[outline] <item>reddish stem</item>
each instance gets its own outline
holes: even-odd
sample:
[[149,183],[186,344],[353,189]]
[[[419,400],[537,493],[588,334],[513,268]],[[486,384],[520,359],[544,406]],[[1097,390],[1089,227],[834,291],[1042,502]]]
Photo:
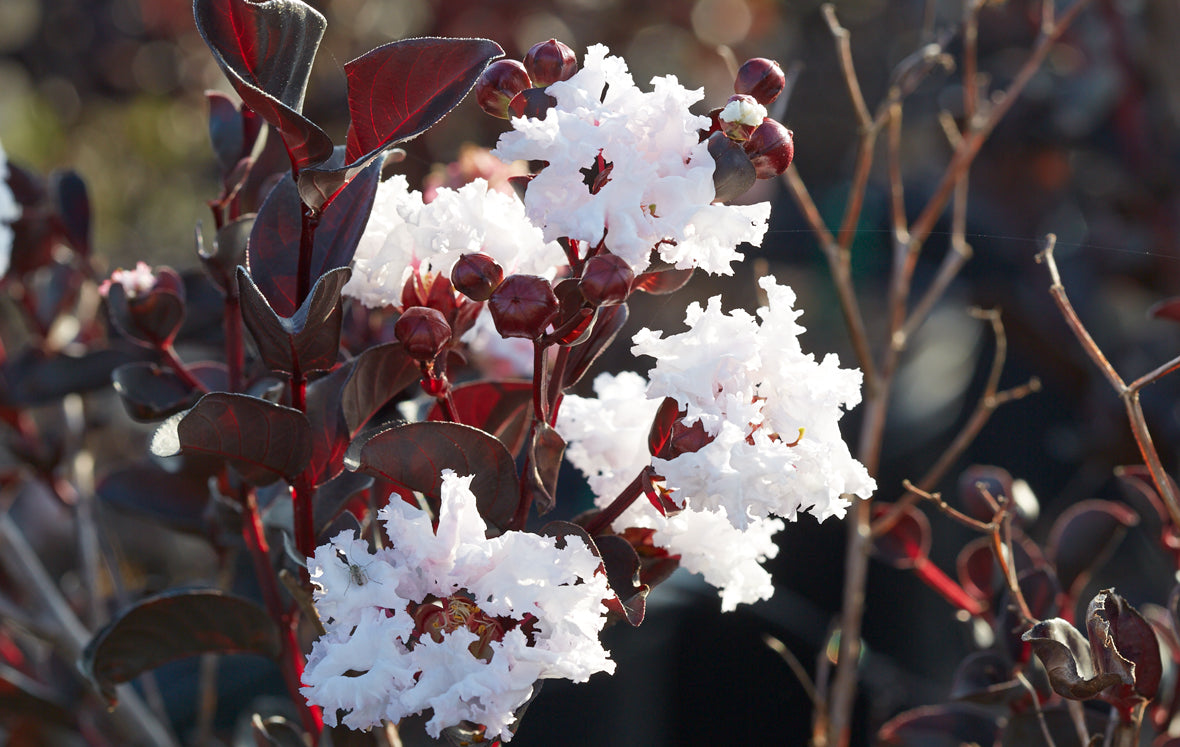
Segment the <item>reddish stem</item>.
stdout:
[[186,386],[204,393],[209,391],[208,387],[198,380],[192,373],[184,363],[177,355],[172,345],[169,343],[159,348],[159,349],[168,364]]
[[230,392],[239,392],[242,388],[242,374],[244,367],[244,350],[240,301],[235,288],[227,288],[225,301],[224,322],[228,386]]
[[938,593],[952,605],[974,616],[981,615],[985,610],[983,605],[943,572],[940,568],[923,555],[914,560],[913,571],[925,584]]
[[649,469],[645,467],[633,480],[608,506],[586,523],[584,527],[588,534],[594,537],[609,528],[611,524],[645,492],[645,483],[649,478],[648,474]]

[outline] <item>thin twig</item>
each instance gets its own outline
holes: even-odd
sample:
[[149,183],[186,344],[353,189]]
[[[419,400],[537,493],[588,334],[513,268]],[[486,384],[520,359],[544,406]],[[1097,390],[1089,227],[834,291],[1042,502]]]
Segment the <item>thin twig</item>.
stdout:
[[993,531],[994,527],[992,523],[984,522],[964,514],[951,506],[942,498],[941,493],[930,493],[916,486],[909,480],[904,479],[903,484],[907,491],[933,504],[943,513],[952,519],[968,527],[984,533],[989,533]]
[[1049,729],[1042,709],[1039,701],[1039,697],[1034,687],[1024,675],[1022,672],[1017,671],[1015,674],[1016,678],[1030,695],[1030,700],[1037,715],[1038,722],[1043,736],[1045,738],[1047,747],[1055,747],[1055,742]]
[[892,227],[895,241],[905,241],[908,237],[908,225],[905,207],[904,185],[901,168],[902,103],[896,100],[889,105],[887,150],[888,154],[888,169]]
[[841,69],[845,83],[862,129],[867,130],[872,127],[872,117],[865,102],[855,70],[851,53],[850,36],[848,30],[842,27],[836,17],[834,5],[826,2],[821,8],[826,22],[836,42]]
[[779,639],[769,634],[764,633],[762,639],[766,646],[779,655],[791,670],[811,701],[813,706],[818,704],[819,696],[814,683],[798,659]]

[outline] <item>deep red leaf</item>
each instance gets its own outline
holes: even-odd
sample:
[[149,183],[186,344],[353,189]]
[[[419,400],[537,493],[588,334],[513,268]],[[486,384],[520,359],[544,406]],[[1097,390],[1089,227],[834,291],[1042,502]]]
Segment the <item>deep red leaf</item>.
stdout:
[[645,272],[636,276],[632,286],[632,291],[642,291],[652,295],[667,295],[681,288],[692,278],[693,268],[687,269],[669,269]]
[[205,93],[209,106],[209,134],[211,143],[223,174],[230,172],[244,156],[245,132],[241,113],[230,97],[220,92],[210,90]]
[[1175,322],[1180,322],[1180,297],[1174,297],[1158,302],[1148,309],[1147,314],[1149,318],[1163,319]]
[[526,479],[533,496],[533,503],[539,515],[543,515],[554,508],[556,501],[556,489],[559,472],[565,447],[565,440],[547,423],[536,423],[532,432],[529,447],[528,467],[526,473]]
[[318,486],[340,474],[344,470],[343,458],[350,442],[349,434],[340,404],[342,387],[351,375],[353,361],[318,379],[308,385],[306,395],[306,413],[311,426],[311,456],[305,473],[313,486]]
[[140,602],[122,614],[92,639],[81,656],[80,667],[111,704],[115,702],[114,687],[158,666],[182,658],[207,653],[252,653],[276,659],[282,650],[279,631],[263,608],[254,602],[213,590],[183,590],[165,592]]
[[957,745],[965,743],[983,745],[993,745],[999,732],[999,721],[996,716],[984,708],[968,704],[952,704],[924,706],[906,711],[892,718],[881,727],[877,735],[879,744],[887,747],[894,745]]
[[471,485],[481,515],[489,526],[489,533],[498,534],[506,529],[515,512],[519,498],[519,485],[513,459],[501,442],[488,433],[472,427],[453,423],[419,422],[388,427],[367,438],[355,440],[344,458],[348,469],[380,477],[407,489],[423,493],[436,511],[440,501],[441,471],[450,468],[460,476],[475,475]]
[[96,494],[105,504],[143,516],[177,530],[204,536],[206,527],[204,512],[209,500],[209,491],[203,480],[196,479],[182,471],[176,473],[168,472],[152,464],[141,464],[118,470],[104,477],[97,485]]
[[[452,389],[451,394],[459,422],[479,428],[499,438],[513,455],[520,451],[526,438],[531,420],[532,382],[524,380],[507,380],[503,381],[478,381],[459,385]],[[436,403],[430,410],[427,420],[438,421],[444,420],[441,407]]]
[[255,340],[261,357],[273,371],[287,373],[299,371],[304,374],[331,369],[337,364],[343,318],[341,290],[351,275],[351,269],[345,267],[332,270],[320,277],[302,306],[288,319],[277,315],[244,269],[239,267],[238,278],[243,321]]
[[590,367],[601,354],[615,339],[627,321],[629,313],[628,306],[624,303],[613,306],[601,308],[595,318],[594,324],[584,341],[570,350],[563,380],[563,388],[568,388],[580,381]]
[[374,151],[386,148],[416,136],[434,124],[462,100],[491,61],[503,55],[503,50],[491,40],[424,37],[393,42],[379,47],[345,65],[351,121],[347,139],[346,162],[352,163]]
[[179,331],[185,315],[185,305],[183,284],[179,276],[170,268],[160,268],[156,270],[157,286],[151,290],[134,298],[128,297],[121,283],[111,283],[107,298],[111,319],[118,329],[132,341],[144,347],[159,348],[170,345]]
[[1125,712],[1140,701],[1153,699],[1158,691],[1162,673],[1162,663],[1159,646],[1154,630],[1139,612],[1111,589],[1098,592],[1087,609],[1086,624],[1090,646],[1098,670],[1118,672],[1124,677],[1121,685],[1102,693],[1103,698]]
[[55,198],[57,213],[63,231],[71,246],[84,256],[90,253],[90,239],[91,207],[85,182],[77,172],[70,170],[54,172],[51,179],[51,189]]
[[268,484],[282,477],[292,479],[302,471],[311,456],[311,437],[309,421],[302,412],[249,395],[216,392],[205,395],[187,414],[174,416],[160,426],[151,446],[156,456],[170,456],[180,453],[198,453],[218,456],[228,460],[248,482],[258,485]]
[[633,626],[640,626],[645,616],[646,597],[651,588],[640,582],[640,559],[632,547],[624,538],[613,535],[605,535],[597,538],[596,543],[606,571],[610,588],[617,596],[617,600],[607,600],[607,607],[623,617]]
[[420,370],[416,362],[407,355],[399,342],[390,342],[366,349],[355,359],[352,375],[344,387],[341,400],[343,412],[351,437],[355,437],[368,420],[391,400],[420,378]]
[[344,471],[319,487],[313,498],[314,525],[317,537],[326,538],[333,536],[328,530],[335,525],[338,517],[357,500],[361,493],[373,486],[374,480],[372,476],[348,471]]
[[964,512],[977,520],[988,522],[992,520],[996,512],[987,501],[984,490],[995,500],[1005,497],[1011,498],[1013,480],[1008,471],[1000,467],[985,465],[972,465],[961,473],[959,479],[959,495]]
[[201,240],[201,233],[197,231],[198,247],[198,256],[213,281],[223,293],[236,292],[236,268],[246,263],[246,250],[256,215],[251,213],[234,220],[224,225],[218,230],[211,251],[206,251]]
[[301,114],[303,99],[315,54],[326,27],[325,18],[310,6],[296,0],[269,0],[259,3],[242,0],[195,0],[194,11],[197,27],[217,62],[244,103],[278,131],[296,169],[326,160],[332,153],[331,141],[321,129]]
[[959,582],[963,589],[983,603],[989,604],[995,591],[998,578],[994,554],[988,537],[978,537],[967,544],[960,550],[956,563]]
[[[112,373],[112,382],[130,417],[141,422],[152,422],[162,420],[193,405],[200,396],[200,391],[187,386],[172,369],[163,369],[152,363],[136,362],[122,365]],[[225,389],[225,368],[219,364],[196,364],[189,369],[201,380],[210,379],[206,383],[208,390]]]
[[1103,563],[1121,540],[1127,528],[1137,525],[1140,518],[1133,510],[1119,503],[1097,500],[1087,500],[1071,505],[1054,523],[1048,540],[1048,556],[1053,563],[1062,588],[1074,597],[1086,583],[1095,569]]

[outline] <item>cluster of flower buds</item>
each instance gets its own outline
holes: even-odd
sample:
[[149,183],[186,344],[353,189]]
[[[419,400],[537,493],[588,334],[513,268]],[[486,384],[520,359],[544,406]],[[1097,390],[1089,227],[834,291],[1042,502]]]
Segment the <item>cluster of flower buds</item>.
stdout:
[[725,106],[710,111],[711,127],[702,133],[702,139],[710,138],[710,151],[717,157],[723,138],[740,145],[753,164],[757,179],[769,179],[782,174],[792,162],[794,153],[793,133],[776,120],[767,116],[767,106],[776,99],[785,88],[786,78],[778,63],[764,58],[752,58],[742,65],[735,79],[734,92]]
[[523,62],[507,59],[498,60],[487,67],[476,83],[475,96],[482,109],[493,116],[504,119],[514,116],[540,116],[552,101],[543,90],[554,82],[568,80],[578,69],[576,58],[570,46],[553,39],[532,46],[525,56]]

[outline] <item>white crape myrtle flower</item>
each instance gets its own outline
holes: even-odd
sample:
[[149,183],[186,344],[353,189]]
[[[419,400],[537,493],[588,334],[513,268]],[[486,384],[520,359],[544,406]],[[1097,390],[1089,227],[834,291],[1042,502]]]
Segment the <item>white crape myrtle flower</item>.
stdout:
[[723,121],[748,125],[756,127],[761,124],[768,115],[766,108],[758,102],[744,99],[738,99],[729,101],[719,114],[718,118]]
[[654,467],[679,492],[676,497],[695,507],[724,508],[733,525],[742,529],[750,522],[773,514],[794,521],[799,511],[809,511],[819,519],[843,515],[849,503],[843,495],[870,496],[877,486],[863,466],[852,457],[837,428],[844,409],[860,403],[861,373],[854,369],[841,369],[836,355],[828,354],[821,363],[801,350],[794,291],[766,276],[759,281],[770,303],[757,311],[760,322],[744,311],[721,312],[720,296],[710,298],[706,307],[693,303],[685,316],[691,330],[665,338],[646,328],[635,334],[632,353],[656,358],[647,395],[652,398],[673,397],[687,410],[687,422],[699,421],[713,440],[700,450],[668,460],[654,459]]
[[405,176],[395,175],[379,185],[370,217],[355,252],[352,277],[342,291],[370,307],[400,305],[403,285],[412,272],[449,275],[456,261],[465,253],[483,252],[497,261],[507,274],[520,273],[553,277],[557,268],[566,264],[565,255],[558,244],[544,240],[541,231],[526,219],[523,203],[513,195],[489,189],[486,180],[478,179],[458,189],[439,188],[433,201],[425,203],[420,192],[410,190]]
[[0,279],[6,274],[9,268],[14,237],[14,233],[10,224],[21,217],[22,209],[17,202],[13,193],[7,182],[8,174],[8,164],[5,151],[0,144]]
[[[774,593],[771,578],[761,564],[779,552],[772,536],[785,527],[780,519],[751,520],[743,530],[732,525],[724,510],[690,506],[670,516],[664,517],[642,496],[611,524],[617,532],[630,527],[653,529],[652,541],[672,555],[680,555],[680,564],[720,590],[723,611],[733,611],[739,603],[751,603],[768,598]],[[647,446],[648,433],[662,399],[647,399],[645,378],[631,371],[616,375],[601,374],[594,380],[595,399],[566,395],[559,412],[557,429],[567,442],[566,457],[586,475],[598,506],[604,508],[652,461]]]
[[374,553],[352,532],[342,532],[307,560],[315,590],[315,604],[327,632],[313,644],[303,676],[303,692],[310,702],[323,707],[325,722],[360,730],[432,709],[426,731],[437,738],[445,728],[467,720],[486,726],[486,737],[510,740],[515,711],[528,701],[538,678],[566,678],[580,682],[596,672],[613,672],[615,666],[597,638],[605,622],[603,600],[611,595],[597,558],[579,537],[567,537],[564,549],[558,549],[553,538],[513,531],[489,540],[470,488],[471,479],[444,469],[437,529],[426,512],[395,499],[379,513],[391,545]]
[[[663,260],[682,268],[697,267],[714,274],[731,274],[731,263],[741,258],[736,247],[743,242],[761,243],[769,215],[770,203],[742,206],[714,205],[714,163],[697,132],[710,126],[708,118],[690,113],[689,107],[703,98],[703,90],[687,90],[672,76],[652,78],[653,91],[643,92],[636,86],[622,58],[608,55],[606,46],[594,45],[587,50],[581,69],[568,80],[551,84],[545,91],[558,102],[542,118],[512,118],[513,130],[502,135],[493,153],[507,161],[518,159],[542,160],[548,163],[527,186],[525,203],[529,217],[543,229],[546,240],[568,237],[595,246],[601,242],[638,272],[647,268],[653,248]],[[592,193],[594,180],[601,184]]]

